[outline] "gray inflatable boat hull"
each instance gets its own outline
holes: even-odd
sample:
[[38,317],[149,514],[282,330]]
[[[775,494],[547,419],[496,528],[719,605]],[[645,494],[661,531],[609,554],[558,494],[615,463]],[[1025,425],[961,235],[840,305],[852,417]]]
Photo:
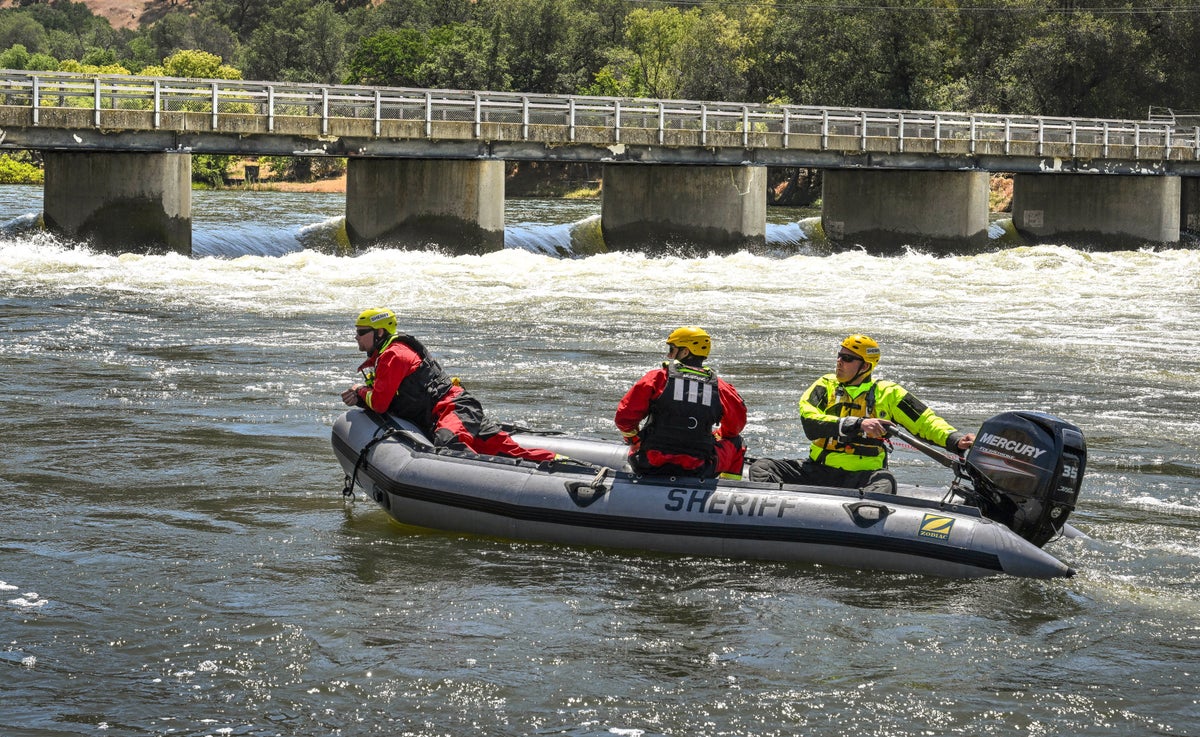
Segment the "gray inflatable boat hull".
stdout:
[[969,506],[942,502],[946,491],[902,486],[898,494],[871,494],[855,490],[735,481],[640,477],[627,470],[624,445],[580,438],[516,434],[524,446],[546,448],[571,456],[572,461],[538,464],[506,458],[435,452],[413,427],[353,408],[334,421],[332,446],[347,476],[397,521],[407,525],[507,539],[697,555],[800,562],[961,578],[1001,574],[1035,578],[1067,577],[1075,573],[1065,564]]

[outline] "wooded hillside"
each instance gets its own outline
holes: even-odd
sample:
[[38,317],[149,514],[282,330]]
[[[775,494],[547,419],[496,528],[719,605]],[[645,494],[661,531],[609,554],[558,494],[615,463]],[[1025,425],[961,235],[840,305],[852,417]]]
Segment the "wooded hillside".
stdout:
[[182,50],[208,51],[245,78],[328,83],[349,83],[913,109],[1145,119],[1151,106],[1181,110],[1200,110],[1200,7],[1187,0],[1065,2],[1061,0],[869,0],[807,0],[803,3],[703,0],[676,3],[651,0],[87,0],[0,0],[0,64],[8,68],[141,71]]

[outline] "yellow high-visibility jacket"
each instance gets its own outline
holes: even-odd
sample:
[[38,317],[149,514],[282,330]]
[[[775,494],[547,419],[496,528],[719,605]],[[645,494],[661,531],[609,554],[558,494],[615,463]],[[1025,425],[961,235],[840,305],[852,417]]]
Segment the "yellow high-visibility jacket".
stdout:
[[882,440],[868,438],[860,432],[861,420],[870,417],[896,422],[918,437],[958,453],[957,443],[962,434],[921,401],[898,384],[884,380],[870,380],[856,386],[839,385],[835,374],[831,373],[818,378],[804,393],[798,403],[804,432],[811,441],[810,458],[831,467],[852,471],[876,470],[885,468],[887,448]]

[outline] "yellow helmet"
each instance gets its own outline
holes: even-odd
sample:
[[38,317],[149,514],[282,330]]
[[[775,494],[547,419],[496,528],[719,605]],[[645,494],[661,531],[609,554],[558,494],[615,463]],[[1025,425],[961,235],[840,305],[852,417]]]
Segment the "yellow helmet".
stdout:
[[853,353],[861,358],[873,368],[879,362],[881,355],[879,347],[877,342],[868,336],[859,334],[849,335],[841,344],[841,347]]
[[360,313],[355,322],[356,328],[384,329],[390,337],[397,333],[397,319],[394,312],[386,308],[370,308]]
[[708,357],[711,347],[711,338],[702,328],[691,326],[677,328],[669,335],[666,342],[670,345],[686,348],[693,354],[702,357]]

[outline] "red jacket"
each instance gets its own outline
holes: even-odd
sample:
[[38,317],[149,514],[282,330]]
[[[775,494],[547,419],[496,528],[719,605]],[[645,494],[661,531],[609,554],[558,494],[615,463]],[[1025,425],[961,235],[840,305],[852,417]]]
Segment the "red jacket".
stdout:
[[374,368],[375,373],[373,386],[359,389],[359,395],[369,409],[382,414],[387,411],[404,379],[421,367],[422,359],[415,351],[400,341],[393,341],[382,352],[370,355],[359,368],[360,371],[369,368]]
[[[627,437],[636,432],[642,420],[649,415],[651,402],[661,396],[667,383],[668,373],[664,366],[648,372],[637,382],[630,389],[620,401],[614,418],[617,428]],[[733,386],[718,377],[717,384],[722,410],[721,424],[714,428],[714,435],[718,438],[730,439],[737,438],[745,427],[747,420],[747,410],[743,400]],[[650,451],[647,459],[656,465],[674,463],[685,468],[699,468],[704,460],[689,456],[666,454]]]
[[[366,407],[380,413],[391,411],[413,422],[428,434],[436,445],[448,447],[462,446],[481,454],[507,456],[541,462],[555,460],[556,454],[550,450],[522,447],[497,425],[486,419],[478,402],[444,372],[435,362],[424,368],[421,356],[401,339],[395,339],[380,353],[371,356],[360,366],[360,370],[374,368],[373,386],[359,388],[358,395]],[[401,387],[409,377],[416,386]],[[399,406],[392,407],[399,394]]]

